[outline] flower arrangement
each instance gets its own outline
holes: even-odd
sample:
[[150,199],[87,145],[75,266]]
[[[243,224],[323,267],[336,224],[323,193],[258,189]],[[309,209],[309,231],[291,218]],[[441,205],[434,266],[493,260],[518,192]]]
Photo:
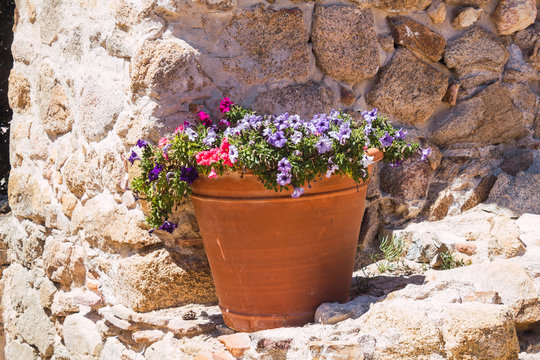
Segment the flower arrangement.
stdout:
[[317,114],[310,120],[305,120],[297,115],[284,114],[263,116],[233,103],[225,97],[219,105],[224,118],[214,124],[207,113],[200,111],[197,124],[187,122],[177,127],[172,138],[162,138],[156,146],[142,139],[137,144],[132,150],[129,160],[132,164],[139,160],[140,176],[134,179],[131,185],[134,192],[145,196],[152,208],[147,222],[154,228],[172,232],[177,225],[167,220],[175,205],[180,203],[190,195],[190,185],[200,176],[215,178],[228,171],[252,172],[266,188],[278,191],[293,190],[292,197],[300,197],[304,192],[304,187],[324,176],[347,175],[359,184],[368,178],[367,168],[374,160],[365,152],[369,148],[379,148],[384,154],[384,161],[396,167],[404,160],[420,152],[422,161],[429,155],[430,149],[420,149],[418,144],[405,142],[406,131],[396,129],[376,110],[362,112],[362,120],[355,120],[347,113],[333,110],[328,114]]

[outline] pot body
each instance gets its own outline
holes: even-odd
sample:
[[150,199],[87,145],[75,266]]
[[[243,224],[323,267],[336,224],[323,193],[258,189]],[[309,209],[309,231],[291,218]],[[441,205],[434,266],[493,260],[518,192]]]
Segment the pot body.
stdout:
[[192,185],[192,200],[214,280],[221,310],[226,325],[238,331],[251,332],[265,329],[288,326],[300,326],[312,321],[317,307],[324,302],[348,302],[359,231],[364,211],[367,184],[358,185],[350,178],[343,176],[334,176],[316,182],[298,199],[291,198],[291,192],[277,192],[265,189],[254,175],[243,175],[231,173],[217,179],[199,178]]

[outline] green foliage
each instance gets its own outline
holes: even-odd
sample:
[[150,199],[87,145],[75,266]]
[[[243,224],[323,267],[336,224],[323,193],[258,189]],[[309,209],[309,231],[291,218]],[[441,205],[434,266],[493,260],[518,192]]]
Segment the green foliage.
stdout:
[[[195,169],[200,176],[221,175],[226,172],[253,172],[266,188],[277,191],[294,190],[299,196],[304,187],[326,175],[347,175],[359,184],[368,179],[368,165],[374,161],[365,151],[369,148],[376,148],[384,152],[384,162],[395,163],[418,153],[419,145],[405,142],[403,134],[393,127],[386,118],[373,112],[363,116],[367,119],[355,120],[348,113],[333,111],[328,115],[322,114],[309,121],[301,121],[299,117],[286,114],[278,116],[259,116],[250,110],[233,104],[224,115],[229,124],[228,128],[221,120],[219,125],[200,124],[187,127],[159,146],[148,144],[142,152],[138,149],[140,160],[138,164],[142,174],[130,184],[134,191],[145,197],[151,203],[151,213],[147,220],[151,226],[158,227],[166,220],[174,207],[190,195],[190,182],[185,175],[186,169]],[[150,174],[157,167],[163,167],[154,180]],[[280,169],[279,162],[286,160],[287,170]],[[384,136],[392,138],[389,143],[382,140]],[[278,134],[282,142],[274,140]],[[284,175],[286,180],[277,180]]]
[[386,237],[379,236],[380,244],[379,248],[382,254],[374,254],[370,255],[371,260],[376,263],[378,269],[381,274],[394,269],[394,263],[402,257],[404,250],[404,244],[401,238],[391,235],[393,236],[384,236]]
[[442,262],[441,267],[442,270],[446,270],[464,266],[468,265],[470,264],[466,264],[463,260],[459,260],[455,259],[452,253],[448,251],[447,252],[443,252],[439,254],[441,258]]

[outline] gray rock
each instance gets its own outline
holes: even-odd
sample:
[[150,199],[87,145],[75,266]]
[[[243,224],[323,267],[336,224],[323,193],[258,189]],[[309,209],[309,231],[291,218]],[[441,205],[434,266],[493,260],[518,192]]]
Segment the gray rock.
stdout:
[[65,345],[72,355],[79,356],[90,355],[95,356],[99,356],[103,346],[101,336],[95,323],[89,319],[80,314],[73,314],[66,317],[64,321],[63,334]]
[[318,113],[328,112],[335,107],[334,97],[330,88],[327,85],[310,82],[309,83],[300,85],[293,85],[278,89],[274,89],[259,94],[255,100],[252,108],[262,114],[280,114],[286,112],[293,114],[298,114],[304,118],[309,118]]
[[374,29],[374,18],[371,10],[361,10],[357,8],[341,6],[316,6],[313,19],[312,34],[313,50],[316,56],[317,64],[323,72],[339,80],[350,82],[357,82],[375,76],[379,68],[379,60],[377,42],[377,36]]
[[367,295],[368,296],[360,296],[351,301],[344,304],[336,303],[323,303],[316,309],[314,322],[324,324],[335,324],[349,318],[357,319],[358,318],[368,311],[372,303],[374,303],[379,299],[375,297]]
[[410,200],[415,200],[426,197],[427,193],[429,180],[433,173],[428,161],[420,162],[416,156],[413,160],[408,160],[398,167],[391,167],[385,164],[380,171],[380,189],[399,199]]
[[517,150],[509,153],[505,155],[505,159],[499,166],[504,172],[510,175],[515,176],[520,172],[528,169],[533,163],[533,155],[532,151],[526,150]]
[[525,62],[521,49],[517,45],[513,44],[508,47],[510,57],[505,67],[505,71],[503,81],[509,83],[517,82],[536,81],[540,80],[540,73],[534,69],[531,65]]
[[525,136],[528,132],[528,125],[523,117],[523,113],[516,108],[511,99],[511,95],[508,89],[499,82],[489,86],[473,98],[460,102],[445,115],[441,123],[432,133],[432,139],[437,145],[444,146],[459,143],[478,143],[484,145],[505,142]]
[[471,88],[493,80],[499,77],[508,58],[508,52],[502,42],[494,35],[477,26],[473,26],[468,30],[447,42],[444,56],[444,60],[449,69],[453,69],[460,80],[462,87]]
[[430,60],[436,62],[440,60],[445,49],[446,41],[444,37],[426,26],[404,16],[399,16],[395,17],[389,17],[388,20],[391,28],[395,43],[406,47],[413,51],[426,57]]
[[366,96],[366,101],[371,106],[380,108],[384,112],[394,116],[397,120],[406,124],[421,125],[427,120],[441,101],[446,92],[448,85],[448,80],[447,76],[423,62],[408,49],[400,48],[395,53],[389,63],[382,68],[378,79],[372,90]]
[[498,206],[510,209],[519,215],[526,213],[540,214],[540,204],[537,200],[537,192],[540,185],[540,173],[535,173],[519,172],[515,178],[505,173],[498,176],[497,180],[490,193],[488,200],[489,203],[496,203]]
[[447,246],[439,240],[436,234],[430,233],[423,233],[421,234],[417,233],[413,235],[411,247],[408,250],[406,257],[406,259],[417,262],[422,263],[429,263],[439,254],[445,252],[449,250]]

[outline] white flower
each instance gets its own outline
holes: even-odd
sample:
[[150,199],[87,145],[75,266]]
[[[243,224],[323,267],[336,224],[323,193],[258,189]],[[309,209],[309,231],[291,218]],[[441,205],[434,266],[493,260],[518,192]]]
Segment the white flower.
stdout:
[[374,156],[369,156],[366,154],[364,154],[361,161],[362,165],[366,168],[370,165],[374,163]]

